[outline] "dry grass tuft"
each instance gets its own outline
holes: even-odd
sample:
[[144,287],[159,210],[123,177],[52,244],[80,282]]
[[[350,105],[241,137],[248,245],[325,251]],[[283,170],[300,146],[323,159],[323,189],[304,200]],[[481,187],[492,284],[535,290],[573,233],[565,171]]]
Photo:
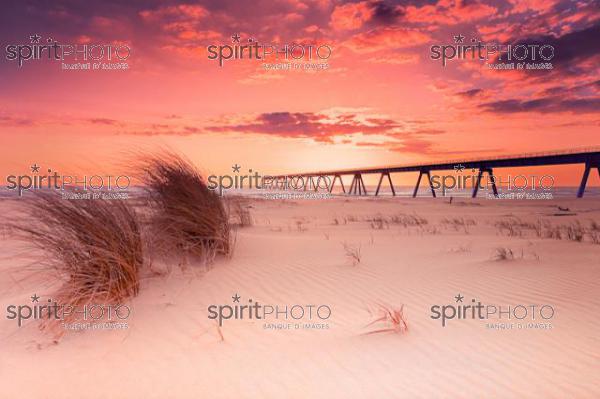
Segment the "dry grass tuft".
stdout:
[[392,224],[396,224],[404,226],[402,227],[415,226],[422,226],[428,224],[428,220],[416,214],[409,215],[400,213],[400,214],[392,216],[390,222]]
[[352,262],[353,266],[355,266],[361,263],[362,257],[361,252],[361,248],[360,244],[356,246],[355,245],[351,245],[343,241],[342,245],[344,249],[346,257],[350,259]]
[[[43,258],[36,262],[44,270],[49,270],[60,281],[65,282],[53,298],[61,305],[76,307],[94,303],[121,303],[124,299],[137,295],[139,288],[139,272],[143,264],[143,250],[141,232],[134,209],[124,200],[105,200],[95,199],[66,200],[56,193],[39,193],[22,203],[24,214],[29,216],[13,226],[17,238],[25,241],[37,249]],[[50,322],[41,328],[58,328]]]
[[578,220],[574,222],[569,225],[565,226],[566,234],[567,239],[571,241],[582,242],[584,241],[585,231],[585,229]]
[[590,222],[590,228],[588,229],[588,233],[590,237],[591,242],[595,244],[600,244],[600,224],[593,220],[591,221]]
[[297,231],[302,232],[306,231],[307,229],[304,224],[306,222],[303,220],[296,220],[295,223],[296,223],[296,227]]
[[515,257],[514,252],[509,248],[503,247],[499,247],[494,250],[494,255],[493,253],[492,259],[498,261],[502,261],[513,260]]
[[348,221],[346,220],[348,219],[344,218],[339,219],[336,217],[333,221],[333,225],[339,225],[343,224],[346,225]]
[[458,217],[449,219],[445,217],[441,222],[442,226],[452,228],[456,231],[463,230],[465,234],[469,234],[470,230],[469,229],[477,224],[475,220],[470,218]]
[[600,244],[600,225],[594,221],[590,222],[589,227],[584,226],[580,221],[576,220],[568,224],[552,224],[551,221],[538,219],[535,223],[531,222],[526,222],[517,217],[511,217],[509,219],[495,222],[494,225],[499,234],[511,237],[524,237],[533,235],[538,238],[547,239],[563,240],[581,243],[589,242],[595,244]]
[[241,227],[249,227],[253,225],[253,220],[250,211],[251,206],[248,202],[248,200],[242,197],[229,197],[226,202],[230,221],[231,225]]
[[232,249],[229,219],[221,198],[217,193],[209,189],[200,173],[189,161],[174,153],[165,151],[159,154],[141,156],[139,164],[141,170],[140,179],[144,184],[152,211],[149,220],[153,246],[159,254],[171,256],[174,251],[180,253],[184,258],[188,255],[197,256],[209,264],[217,254],[229,254]]
[[524,226],[522,221],[517,218],[510,218],[510,219],[498,221],[494,224],[498,232],[502,235],[506,235],[510,237],[523,237],[523,228],[527,227]]
[[385,304],[377,304],[377,308],[375,312],[369,311],[376,318],[367,325],[367,327],[377,323],[383,323],[384,327],[364,333],[363,335],[368,335],[380,333],[393,332],[402,334],[408,332],[408,326],[404,312],[404,304],[399,309]]

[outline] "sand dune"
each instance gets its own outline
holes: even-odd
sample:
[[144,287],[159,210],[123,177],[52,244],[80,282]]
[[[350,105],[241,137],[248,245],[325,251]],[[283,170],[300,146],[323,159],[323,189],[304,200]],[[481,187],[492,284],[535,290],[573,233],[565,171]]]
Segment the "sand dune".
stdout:
[[[387,199],[351,200],[337,198],[325,201],[252,201],[254,226],[238,230],[233,258],[221,258],[210,268],[192,264],[184,271],[174,267],[169,275],[144,277],[139,295],[129,303],[133,312],[127,330],[69,333],[56,345],[38,330],[33,320],[20,327],[4,317],[0,323],[0,374],[2,398],[253,398],[257,397],[326,398],[599,398],[600,386],[596,375],[600,362],[599,327],[600,244],[541,238],[525,228],[520,236],[507,236],[493,224],[511,218],[533,223],[540,218],[556,225],[600,220],[600,205],[594,198],[578,200],[526,201],[456,200],[451,206],[440,199]],[[234,294],[265,304],[326,304],[333,310],[325,328],[281,330],[265,329],[263,320],[226,320],[219,331],[216,321],[208,319],[207,307],[213,304],[231,304]],[[494,305],[550,304],[555,311],[550,329],[539,328],[502,330],[486,328],[486,319],[450,320],[445,327],[430,317],[432,305],[454,305],[456,295]],[[17,284],[20,246],[8,236],[2,243],[4,256],[0,259],[0,304],[4,313],[9,304],[28,304],[31,294],[50,295],[53,288],[41,277],[32,277]],[[365,335],[373,307],[380,301],[394,307],[404,306],[409,332]],[[406,226],[391,220],[399,215],[418,215],[428,223],[418,226]],[[361,262],[355,265],[344,253],[343,242],[360,248]],[[511,249],[515,259],[501,261],[493,259],[497,248]],[[454,218],[473,220],[475,224],[464,227],[443,221]],[[554,216],[558,205],[570,208],[571,216]],[[10,211],[10,201],[1,202],[2,212]]]

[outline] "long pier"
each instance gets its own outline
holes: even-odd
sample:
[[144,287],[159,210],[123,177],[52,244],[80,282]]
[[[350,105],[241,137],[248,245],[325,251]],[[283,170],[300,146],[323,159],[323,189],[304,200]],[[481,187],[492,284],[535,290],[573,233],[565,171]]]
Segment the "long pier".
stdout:
[[[583,175],[577,193],[578,198],[583,197],[589,175],[592,169],[596,169],[600,178],[600,147],[590,147],[592,148],[565,150],[475,159],[466,159],[406,165],[402,165],[349,169],[271,176],[275,189],[290,179],[300,179],[305,180],[304,189],[314,189],[325,188],[331,193],[338,179],[344,193],[351,195],[368,195],[362,175],[380,174],[379,182],[374,195],[378,196],[384,179],[388,181],[392,194],[396,195],[391,175],[392,173],[413,172],[420,172],[413,193],[416,198],[423,175],[427,177],[432,196],[436,198],[436,193],[431,176],[431,171],[458,170],[470,169],[478,170],[476,182],[473,186],[472,198],[476,198],[482,177],[486,172],[489,176],[493,192],[497,198],[498,192],[493,170],[499,168],[580,164],[584,166]],[[341,176],[354,176],[347,193]],[[325,187],[320,187],[321,178],[326,181]]]

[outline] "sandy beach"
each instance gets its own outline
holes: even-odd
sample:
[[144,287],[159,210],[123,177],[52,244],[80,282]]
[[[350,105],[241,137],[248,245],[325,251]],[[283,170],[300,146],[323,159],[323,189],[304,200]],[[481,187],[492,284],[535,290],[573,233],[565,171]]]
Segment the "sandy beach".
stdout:
[[0,2],[0,330],[0,399],[600,399],[600,0],[284,0],[247,2],[198,0],[136,1],[28,0]]
[[[335,198],[328,200],[285,201],[254,199],[249,203],[253,226],[237,229],[235,250],[231,258],[219,258],[211,267],[190,263],[184,270],[174,266],[166,276],[145,275],[139,295],[127,303],[132,312],[125,330],[69,332],[56,344],[37,328],[37,320],[26,320],[21,327],[4,316],[0,322],[0,378],[3,383],[2,398],[254,398],[258,397],[323,398],[444,398],[471,397],[534,398],[597,398],[600,388],[596,374],[600,361],[598,298],[600,246],[585,238],[581,241],[540,237],[531,226],[541,219],[553,227],[600,221],[600,206],[595,198],[516,201],[457,199],[450,205],[447,199]],[[267,305],[327,305],[331,310],[330,317],[284,328],[280,320],[224,319],[221,327],[207,315],[209,305],[233,305],[233,296]],[[38,276],[20,281],[20,245],[4,231],[0,281],[0,305],[4,311],[10,304],[29,304],[34,293],[46,299],[54,289]],[[505,318],[473,319],[433,319],[432,306],[457,305],[457,294],[467,303],[473,300],[500,307],[546,305],[544,318],[518,320]],[[382,322],[367,326],[375,317],[378,302],[403,311],[408,330],[365,334],[387,326]],[[360,263],[348,256],[343,246],[360,250]],[[14,201],[1,201],[2,213],[9,212]],[[499,259],[499,247],[511,251],[506,259]]]

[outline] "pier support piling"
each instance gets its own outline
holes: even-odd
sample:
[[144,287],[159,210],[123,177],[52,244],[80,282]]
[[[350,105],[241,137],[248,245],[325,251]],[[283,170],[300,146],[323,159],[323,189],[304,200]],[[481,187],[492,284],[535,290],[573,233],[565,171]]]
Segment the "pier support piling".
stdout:
[[480,167],[479,170],[475,186],[473,188],[472,198],[476,198],[480,184],[483,173],[488,173],[492,185],[492,189],[495,197],[497,198],[498,196],[498,192],[492,168]]
[[392,182],[391,177],[389,172],[383,172],[380,177],[379,181],[375,194],[375,196],[377,196],[380,190],[381,186],[384,176],[387,176],[389,183],[393,196],[395,196],[396,195],[394,187]]
[[364,195],[367,195],[367,192],[366,187],[363,180],[362,175],[362,174],[359,175],[360,183],[362,186],[363,191]]
[[340,174],[335,174],[329,191],[331,193],[335,184],[337,178],[338,179],[339,179],[343,192],[343,193],[347,193],[346,192],[343,181]]
[[577,198],[582,198],[584,194],[587,182],[590,172],[592,168],[596,168],[598,170],[599,176],[600,178],[600,163],[596,164],[590,162],[586,162],[585,165],[584,173],[577,193]]
[[362,178],[362,174],[358,173],[357,172],[354,176],[353,180],[350,187],[349,194],[353,194],[361,196],[362,194],[367,195],[367,191],[364,182]]
[[419,175],[413,194],[413,198],[417,196],[418,191],[421,179],[424,173],[427,177],[432,194],[433,198],[436,198],[436,194],[435,189],[434,189],[429,170],[420,170]]

